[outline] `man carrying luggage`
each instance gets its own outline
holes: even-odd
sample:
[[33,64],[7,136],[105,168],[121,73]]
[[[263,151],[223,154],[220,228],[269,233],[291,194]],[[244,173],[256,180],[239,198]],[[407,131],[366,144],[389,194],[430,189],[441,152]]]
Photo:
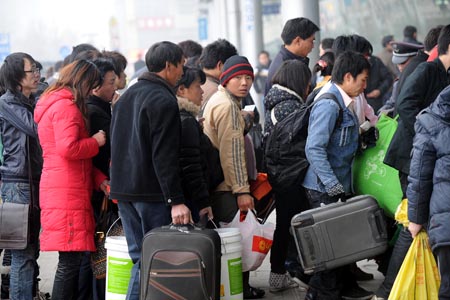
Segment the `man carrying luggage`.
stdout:
[[145,72],[139,77],[138,82],[128,89],[114,107],[111,125],[111,198],[117,199],[120,214],[128,245],[129,253],[134,263],[127,295],[127,300],[139,300],[139,277],[141,246],[144,235],[153,228],[167,225],[171,222],[175,224],[187,224],[190,220],[190,211],[184,204],[184,199],[179,176],[179,143],[181,130],[179,110],[176,97],[173,88],[181,77],[183,73],[184,56],[180,47],[170,42],[159,42],[150,47],[145,58],[149,72]]
[[[323,204],[330,204],[346,197],[352,193],[351,186],[351,167],[354,156],[359,146],[359,122],[354,110],[354,98],[363,92],[366,86],[370,66],[368,61],[363,55],[348,51],[343,53],[337,58],[332,74],[332,84],[328,91],[337,97],[339,105],[332,99],[323,99],[315,104],[311,111],[309,122],[309,130],[305,149],[307,158],[310,164],[303,183],[312,208],[319,207]],[[369,299],[373,294],[359,287],[348,266],[344,266],[336,269],[315,273],[309,283],[310,287],[304,299],[309,300],[324,299],[328,300],[349,299]]]

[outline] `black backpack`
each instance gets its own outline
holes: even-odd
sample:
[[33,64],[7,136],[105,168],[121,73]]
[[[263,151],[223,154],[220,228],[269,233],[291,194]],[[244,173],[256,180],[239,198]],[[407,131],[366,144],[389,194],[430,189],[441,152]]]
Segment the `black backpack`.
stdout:
[[274,125],[272,132],[266,137],[264,146],[265,156],[265,165],[269,181],[274,190],[283,190],[295,186],[301,185],[309,165],[306,157],[305,150],[310,113],[314,104],[322,99],[333,99],[339,106],[339,116],[336,125],[337,127],[342,122],[343,116],[343,111],[341,106],[335,95],[331,93],[325,93],[316,100],[310,104],[305,104]]

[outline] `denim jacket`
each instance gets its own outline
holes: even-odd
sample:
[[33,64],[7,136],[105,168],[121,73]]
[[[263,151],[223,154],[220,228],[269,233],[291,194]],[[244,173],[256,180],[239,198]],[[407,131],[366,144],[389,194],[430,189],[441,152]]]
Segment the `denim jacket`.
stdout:
[[359,130],[358,120],[354,113],[345,107],[343,99],[337,87],[333,84],[330,88],[328,92],[335,94],[343,109],[343,119],[340,125],[336,127],[340,109],[335,101],[331,99],[324,99],[314,104],[310,115],[307,140],[305,149],[307,158],[310,164],[303,182],[303,187],[321,192],[325,192],[337,184],[341,182],[346,193],[352,193],[352,187],[351,168],[354,156],[358,148]]

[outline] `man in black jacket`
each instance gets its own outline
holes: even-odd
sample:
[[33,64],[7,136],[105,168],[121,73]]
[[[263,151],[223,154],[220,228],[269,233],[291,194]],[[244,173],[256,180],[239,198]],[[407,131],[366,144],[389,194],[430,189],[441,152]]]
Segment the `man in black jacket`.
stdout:
[[[438,49],[439,57],[431,62],[424,62],[418,65],[416,69],[405,79],[404,84],[399,92],[398,98],[395,104],[396,109],[399,115],[398,127],[391,142],[383,162],[399,170],[399,174],[401,186],[405,198],[408,181],[408,177],[411,159],[411,153],[415,131],[414,126],[418,113],[423,109],[427,107],[435,100],[437,96],[450,82],[448,71],[450,67],[450,24],[442,29],[438,39]],[[401,230],[395,245],[389,263],[385,279],[376,293],[375,299],[387,298],[389,294],[401,265],[412,241],[412,237],[409,231]]]
[[127,295],[127,299],[134,300],[139,300],[139,277],[141,246],[144,234],[156,227],[171,223],[178,224],[187,224],[190,220],[190,211],[184,204],[184,199],[179,176],[179,144],[181,128],[179,111],[176,97],[174,93],[174,87],[182,75],[183,71],[184,56],[180,47],[173,43],[164,41],[157,43],[150,47],[145,57],[146,62],[149,72],[145,72],[134,85],[128,89],[114,107],[111,130],[111,199],[117,199],[120,213],[128,245],[129,253],[134,263]]
[[303,62],[307,65],[309,64],[309,60],[306,56],[310,53],[314,46],[315,37],[315,33],[320,30],[319,27],[310,20],[302,17],[303,18],[295,18],[287,21],[282,31],[281,37],[284,43],[275,58],[270,65],[266,82],[264,95],[266,95],[272,86],[272,78],[281,65],[283,61],[291,59],[299,60]]
[[438,51],[439,57],[433,61],[420,64],[414,71],[405,81],[398,96],[396,103],[396,109],[399,115],[398,126],[386,154],[384,163],[398,170],[400,177],[403,192],[405,193],[407,184],[407,175],[409,174],[410,156],[414,134],[414,124],[418,113],[432,103],[440,92],[450,83],[449,79],[448,70],[450,66],[450,24],[442,29],[438,39]]

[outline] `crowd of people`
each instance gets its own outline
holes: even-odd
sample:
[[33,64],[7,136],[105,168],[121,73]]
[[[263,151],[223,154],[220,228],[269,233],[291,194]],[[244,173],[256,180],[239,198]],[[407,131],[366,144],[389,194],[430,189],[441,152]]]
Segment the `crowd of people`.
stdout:
[[[3,264],[10,266],[9,276],[2,274],[2,299],[25,300],[46,298],[39,291],[39,268],[37,261],[40,251],[58,251],[59,255],[51,299],[105,299],[105,279],[93,276],[90,254],[96,251],[94,238],[103,198],[114,199],[110,209],[119,214],[133,264],[127,299],[139,299],[139,282],[141,246],[144,235],[154,228],[169,224],[184,224],[206,219],[218,224],[230,222],[239,210],[243,215],[256,206],[249,186],[264,169],[264,158],[256,135],[269,136],[276,124],[306,105],[312,105],[305,150],[310,165],[301,184],[285,190],[274,190],[276,224],[270,258],[269,292],[276,293],[293,288],[306,290],[305,300],[372,299],[387,299],[410,244],[420,230],[426,229],[442,276],[439,299],[450,299],[450,210],[445,197],[450,187],[448,138],[450,91],[450,25],[431,28],[423,43],[417,42],[417,29],[406,25],[404,41],[397,40],[391,35],[381,38],[383,51],[374,56],[372,44],[364,37],[356,34],[323,39],[320,44],[320,59],[310,66],[308,55],[315,45],[315,35],[321,29],[308,18],[294,18],[286,22],[281,33],[282,46],[272,62],[268,51],[261,51],[256,68],[227,40],[219,39],[203,47],[191,39],[177,44],[167,41],[155,43],[146,51],[144,67],[141,60],[135,63],[136,73],[127,84],[126,74],[127,60],[119,51],[101,51],[88,44],[76,45],[69,56],[54,66],[54,73],[41,77],[42,66],[30,54],[17,52],[7,56],[0,68],[0,132],[2,144],[1,197],[3,202],[32,203],[30,242],[25,250],[5,250]],[[400,232],[394,247],[377,261],[385,279],[374,294],[360,287],[358,281],[372,278],[354,264],[309,275],[304,274],[290,229],[290,220],[297,213],[354,196],[351,172],[355,154],[377,141],[375,125],[381,113],[398,117],[398,127],[383,162],[398,171],[404,197],[408,198],[410,226]],[[249,284],[249,272],[243,272],[243,299],[263,299],[265,291]],[[245,108],[262,101],[262,110]],[[251,99],[252,84],[258,94],[259,99]],[[260,112],[265,122],[260,124]]]

